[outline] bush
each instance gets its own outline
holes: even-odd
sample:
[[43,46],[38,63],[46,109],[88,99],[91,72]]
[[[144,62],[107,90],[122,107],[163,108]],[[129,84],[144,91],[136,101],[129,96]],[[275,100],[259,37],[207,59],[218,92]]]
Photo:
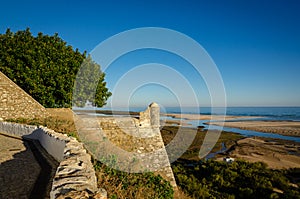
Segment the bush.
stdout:
[[172,165],[173,170],[177,183],[184,192],[195,198],[288,198],[299,198],[300,194],[299,188],[291,185],[289,180],[285,175],[285,171],[275,170],[268,169],[265,164],[260,162],[252,163],[241,161],[236,161],[230,164],[223,162],[214,161],[208,160],[210,161],[183,163],[185,162],[177,162]]

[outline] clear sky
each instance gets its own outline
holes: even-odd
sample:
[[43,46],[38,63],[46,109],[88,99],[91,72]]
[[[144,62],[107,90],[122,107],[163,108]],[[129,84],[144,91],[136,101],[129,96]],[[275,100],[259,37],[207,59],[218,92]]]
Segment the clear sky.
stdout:
[[[300,0],[260,0],[242,1],[238,0],[186,1],[173,0],[169,1],[154,0],[150,1],[88,1],[67,0],[37,1],[27,0],[29,1],[2,1],[0,9],[0,33],[4,33],[8,27],[13,31],[23,30],[29,27],[34,34],[41,32],[52,35],[57,32],[67,43],[80,50],[90,52],[102,41],[120,32],[130,29],[142,27],[161,27],[176,30],[192,38],[202,45],[217,65],[223,79],[226,91],[228,106],[300,106]],[[136,66],[149,63],[159,63],[167,65],[176,70],[190,82],[200,105],[209,106],[210,101],[205,84],[199,75],[183,60],[169,53],[152,50],[146,50],[141,52],[134,52],[121,57],[105,71],[107,75],[106,80],[110,89],[113,90],[122,76]],[[137,106],[144,105],[151,101],[157,101],[165,106],[178,106],[177,96],[168,87],[158,86],[154,84],[149,84],[137,89],[130,97],[129,102]],[[175,87],[180,88],[181,83],[166,73],[156,75],[162,75],[174,82]],[[181,100],[184,106],[194,106],[188,95]],[[125,102],[119,97],[115,102],[121,106]],[[142,73],[135,78],[144,78],[147,74]],[[123,89],[124,93],[128,92]]]

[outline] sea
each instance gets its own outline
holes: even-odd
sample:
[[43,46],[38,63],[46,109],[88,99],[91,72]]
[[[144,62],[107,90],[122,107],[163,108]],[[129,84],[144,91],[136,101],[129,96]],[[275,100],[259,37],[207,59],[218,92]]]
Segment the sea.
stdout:
[[[244,119],[236,119],[233,121],[244,120],[256,120],[291,121],[300,121],[300,107],[225,107],[227,108],[217,107],[212,108],[210,107],[161,107],[161,113],[172,113],[191,114],[212,115],[221,114],[225,113],[229,116],[255,116],[250,118]],[[280,139],[293,141],[300,142],[300,137],[287,136],[281,135],[274,133],[266,133],[248,130],[244,130],[236,128],[223,127],[212,125],[207,125],[206,122],[210,122],[207,120],[195,120],[187,122],[193,127],[203,126],[205,130],[206,129],[216,129],[240,134],[246,137],[256,136],[270,138]],[[145,110],[145,107],[137,107],[123,108],[117,107],[119,108],[100,108],[95,110],[104,110],[123,111],[127,111],[140,112]],[[174,120],[181,120],[175,118],[162,116],[163,119]]]
[[[253,118],[241,119],[237,119],[234,121],[241,120],[253,120],[286,121],[300,121],[300,107],[228,107],[224,108],[220,107],[214,107],[213,109],[210,107],[163,107],[161,110],[162,113],[172,113],[193,114],[197,114],[208,115],[222,113],[226,112],[226,115],[233,116],[254,116]],[[223,127],[205,124],[208,120],[194,120],[189,122],[193,127],[202,126],[207,129],[216,129],[240,134],[246,137],[251,137],[256,136],[270,138],[280,139],[293,141],[300,142],[300,137],[287,136],[281,135],[274,133],[267,133],[255,131],[248,130],[244,130],[236,128]],[[138,107],[133,107],[128,110],[131,111],[135,111],[137,112],[142,111],[146,108]],[[176,118],[169,117],[164,119],[176,120]]]
[[[300,107],[226,107],[226,115],[239,116],[254,116],[253,118],[243,119],[237,119],[234,121],[241,120],[258,120],[281,121],[300,121]],[[298,142],[300,142],[300,137],[287,136],[281,135],[274,133],[267,133],[255,131],[238,129],[239,128],[234,128],[215,126],[210,125],[210,126],[206,125],[205,123],[210,121],[202,120],[198,120],[196,121],[191,121],[190,124],[194,126],[200,125],[206,128],[223,130],[224,131],[232,132],[240,134],[246,137],[258,136],[261,137],[271,138],[287,140]],[[184,108],[185,112],[191,114],[199,113],[203,115],[208,115],[213,114],[216,112],[221,112],[225,110],[224,108],[215,108],[213,109],[209,107],[201,107],[199,108],[191,107],[189,108]],[[170,107],[165,109],[167,113],[180,113],[180,108],[176,107]]]
[[208,115],[221,113],[225,110],[226,111],[226,115],[239,116],[255,116],[262,117],[267,120],[280,120],[287,121],[285,120],[294,121],[300,121],[300,107],[225,107],[227,108],[216,107],[213,109],[210,107],[168,107],[164,108],[163,112],[172,113],[178,113],[197,114]]
[[[213,114],[216,115],[225,113],[230,116],[254,116],[263,117],[263,119],[270,120],[294,121],[300,121],[300,107],[225,107],[227,108],[219,107],[214,107],[213,109],[210,107],[163,107],[161,110],[162,113],[171,113],[192,114],[196,114],[209,115]],[[145,107],[132,107],[128,108],[116,108],[113,110],[124,111],[128,111],[139,112],[145,110]]]

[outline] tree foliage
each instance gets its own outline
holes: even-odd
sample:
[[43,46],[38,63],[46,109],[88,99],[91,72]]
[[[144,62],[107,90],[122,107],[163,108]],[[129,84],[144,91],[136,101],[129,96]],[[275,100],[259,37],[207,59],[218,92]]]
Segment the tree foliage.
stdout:
[[[72,103],[73,89],[76,75],[83,61],[87,58],[86,53],[80,53],[77,49],[75,50],[58,36],[58,34],[50,36],[39,33],[35,38],[31,33],[28,27],[26,30],[13,33],[8,28],[5,34],[0,35],[0,70],[41,104],[46,107],[71,107]],[[97,90],[95,100],[93,104],[100,107],[104,105],[107,99],[111,94],[106,87],[104,79],[105,74],[100,71],[100,66],[92,61],[89,57],[86,62],[90,61],[93,66],[99,69],[94,75],[99,75],[99,80],[97,83]],[[88,99],[88,96],[82,96],[87,99]]]
[[75,83],[74,87],[73,98],[73,104],[77,106],[84,106],[87,101],[99,107],[101,107],[106,104],[105,103],[110,95],[111,95],[106,87],[106,82],[104,81],[105,75],[102,71],[101,73],[100,67],[97,63],[92,60],[91,56],[88,56],[83,62],[78,72]]

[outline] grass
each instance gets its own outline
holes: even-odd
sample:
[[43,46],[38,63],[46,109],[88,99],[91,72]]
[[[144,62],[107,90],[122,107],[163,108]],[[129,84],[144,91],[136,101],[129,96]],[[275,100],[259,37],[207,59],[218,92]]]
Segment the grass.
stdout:
[[79,139],[77,132],[76,127],[74,123],[72,113],[70,109],[61,109],[59,112],[59,109],[48,109],[48,111],[52,114],[48,117],[44,118],[38,118],[24,119],[26,118],[10,119],[9,119],[5,121],[25,124],[39,126],[43,126],[53,130],[60,133],[66,134],[69,136],[75,137],[75,138]]
[[97,160],[93,160],[94,166],[97,175],[98,183],[102,188],[106,189],[108,194],[108,198],[130,199],[141,198],[155,198],[159,199],[168,198],[173,198],[174,192],[172,187],[169,182],[165,180],[159,175],[155,175],[151,172],[143,173],[128,173],[116,170],[109,167]]

